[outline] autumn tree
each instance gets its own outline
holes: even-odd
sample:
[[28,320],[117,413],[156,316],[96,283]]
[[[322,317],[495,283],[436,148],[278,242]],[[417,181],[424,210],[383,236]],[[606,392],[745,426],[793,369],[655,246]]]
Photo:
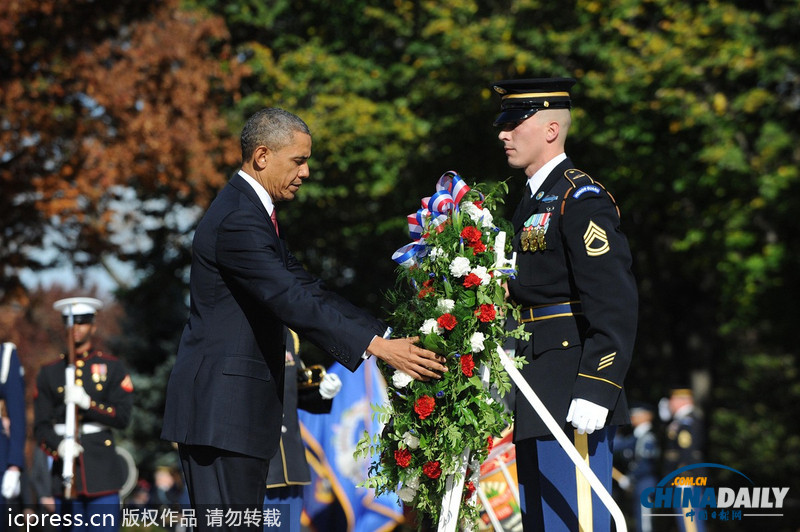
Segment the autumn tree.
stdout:
[[206,205],[224,179],[221,169],[233,167],[237,159],[237,139],[230,133],[224,110],[232,102],[243,70],[227,43],[228,34],[221,19],[177,8],[177,2],[103,1],[11,1],[0,4],[0,97],[4,115],[0,126],[0,168],[2,233],[0,243],[0,290],[16,285],[19,269],[66,264],[80,268],[102,262],[109,256],[132,261],[146,274],[152,254],[171,256],[186,253],[183,239],[201,208]]

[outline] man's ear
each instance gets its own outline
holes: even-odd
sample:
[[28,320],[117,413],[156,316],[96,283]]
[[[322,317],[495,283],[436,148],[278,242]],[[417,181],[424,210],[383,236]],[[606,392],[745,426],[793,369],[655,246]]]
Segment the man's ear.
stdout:
[[256,170],[262,170],[267,167],[272,152],[265,146],[258,146],[254,152],[253,157],[253,165]]
[[560,125],[557,120],[552,120],[547,124],[546,133],[546,138],[547,142],[553,142],[558,138],[560,130]]

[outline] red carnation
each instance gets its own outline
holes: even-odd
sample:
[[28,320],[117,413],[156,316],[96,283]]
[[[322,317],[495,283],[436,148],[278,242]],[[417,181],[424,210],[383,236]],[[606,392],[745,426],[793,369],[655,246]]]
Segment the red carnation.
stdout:
[[466,499],[470,499],[477,489],[472,481],[467,481],[464,486],[464,498]]
[[411,461],[412,456],[411,452],[407,449],[399,449],[394,451],[394,457],[396,462],[398,466],[404,468],[408,467]]
[[418,294],[418,298],[423,298],[428,295],[435,292],[435,288],[432,286],[433,280],[429,279],[423,283],[423,287]]
[[437,320],[438,325],[443,328],[447,330],[453,330],[457,323],[457,319],[453,315],[449,313],[444,313],[446,314],[441,315]]
[[420,419],[423,420],[429,416],[433,411],[435,407],[435,400],[432,396],[424,395],[417,399],[415,403],[414,410],[418,414]]
[[480,241],[479,241],[474,244],[469,247],[471,247],[473,251],[473,255],[484,252],[486,251],[486,247],[484,243]]
[[426,476],[432,479],[436,479],[440,477],[441,473],[441,469],[439,461],[430,461],[423,465],[422,469]]
[[493,439],[491,435],[487,437],[487,446],[488,444],[487,452],[491,452],[493,448]]
[[461,237],[470,245],[474,245],[475,243],[480,241],[482,234],[480,230],[473,226],[468,226],[463,229],[461,233]]
[[465,354],[460,357],[460,360],[462,373],[468,377],[473,377],[473,370],[475,366],[472,354]]
[[494,320],[496,316],[494,305],[490,304],[481,304],[478,310],[475,312],[481,322],[490,322]]
[[481,281],[480,277],[473,273],[468,274],[463,283],[463,287],[469,288],[480,285]]

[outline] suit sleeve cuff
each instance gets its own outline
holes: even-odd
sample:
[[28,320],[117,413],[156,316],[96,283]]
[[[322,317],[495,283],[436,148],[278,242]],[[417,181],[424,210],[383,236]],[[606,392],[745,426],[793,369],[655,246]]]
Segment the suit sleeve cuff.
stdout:
[[[391,327],[387,327],[382,337],[385,339],[387,339],[391,337],[393,330]],[[361,358],[364,360],[368,360],[372,355],[366,351],[364,351]],[[376,334],[374,337],[373,335],[373,341],[377,336]]]

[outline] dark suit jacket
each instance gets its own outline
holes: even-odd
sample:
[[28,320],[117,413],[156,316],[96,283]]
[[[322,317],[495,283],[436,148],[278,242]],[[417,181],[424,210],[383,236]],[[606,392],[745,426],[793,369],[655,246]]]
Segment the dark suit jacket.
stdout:
[[[631,270],[631,256],[627,240],[620,229],[620,219],[614,200],[601,185],[575,167],[568,157],[551,172],[531,201],[521,203],[512,220],[515,232],[513,247],[517,254],[517,277],[508,282],[511,298],[524,307],[547,306],[571,301],[581,303],[582,315],[547,318],[526,324],[526,330],[532,333],[530,340],[517,345],[517,356],[524,356],[528,362],[522,369],[523,375],[554,417],[564,424],[571,400],[577,396],[609,408],[608,424],[622,424],[628,421],[627,405],[623,388],[623,381],[631,360],[637,324],[638,304],[637,290]],[[549,431],[524,398],[516,397],[515,440],[548,435]],[[550,214],[544,235],[545,247],[534,251],[523,251],[521,237],[531,216]]]
[[263,205],[252,187],[237,173],[218,195],[198,225],[194,238],[190,284],[191,296],[190,316],[184,330],[168,385],[162,439],[185,444],[203,445],[265,459],[271,458],[278,446],[281,428],[286,325],[314,343],[352,371],[360,364],[362,355],[374,336],[384,334],[383,325],[360,309],[324,289],[320,281],[311,276],[288,251],[276,232]]

